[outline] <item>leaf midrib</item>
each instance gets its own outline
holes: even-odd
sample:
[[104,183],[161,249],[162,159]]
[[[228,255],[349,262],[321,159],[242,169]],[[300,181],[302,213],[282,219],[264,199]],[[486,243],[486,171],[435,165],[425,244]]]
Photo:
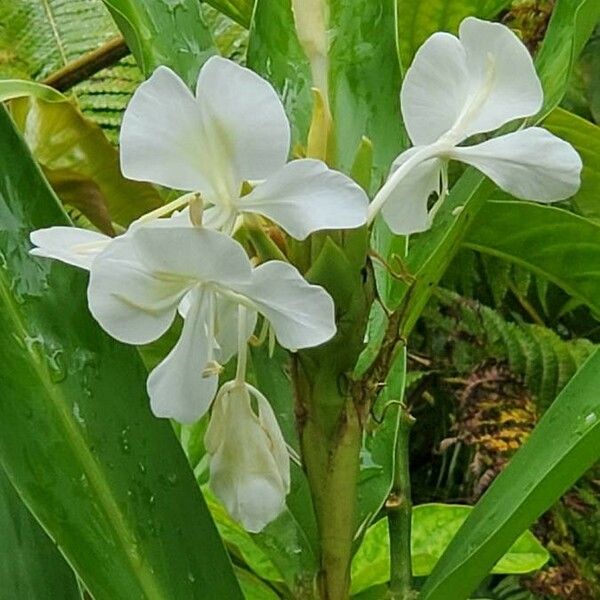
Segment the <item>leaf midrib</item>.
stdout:
[[[149,570],[143,568],[143,562],[138,550],[141,545],[127,525],[127,521],[103,476],[101,467],[91,452],[84,438],[66,410],[66,403],[51,380],[45,367],[32,345],[25,344],[35,372],[47,396],[51,400],[50,404],[54,409],[65,432],[65,440],[72,446],[74,455],[79,459],[82,470],[95,494],[100,506],[106,517],[106,522],[111,526],[138,581],[148,600],[163,600],[166,596],[161,590],[161,586]],[[12,321],[20,338],[24,340],[30,336],[6,280],[6,269],[1,269],[0,280],[0,296],[7,311],[8,319]]]

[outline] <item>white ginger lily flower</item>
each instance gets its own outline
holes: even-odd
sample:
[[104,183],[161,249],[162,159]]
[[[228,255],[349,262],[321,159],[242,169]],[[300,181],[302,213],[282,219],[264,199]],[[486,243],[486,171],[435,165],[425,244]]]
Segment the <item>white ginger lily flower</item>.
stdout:
[[[281,102],[271,85],[253,72],[221,57],[211,57],[200,70],[195,97],[181,79],[167,67],[161,66],[135,92],[124,114],[120,140],[121,167],[124,175],[130,179],[148,181],[189,192],[169,206],[180,208],[189,203],[195,193],[200,195],[205,208],[203,225],[232,234],[239,216],[245,213],[257,213],[272,220],[298,240],[317,230],[355,228],[366,223],[368,199],[365,192],[348,177],[330,169],[321,161],[310,159],[287,161],[290,145],[290,127]],[[254,189],[242,196],[245,181]]]
[[492,131],[513,120],[534,115],[542,108],[543,90],[527,48],[507,26],[470,17],[462,21],[458,37],[442,32],[435,33],[421,46],[406,74],[401,92],[401,107],[406,129],[414,146],[399,156],[394,163],[389,177],[369,207],[369,221],[380,211],[391,230],[398,234],[409,234],[429,229],[432,214],[428,212],[427,201],[432,192],[437,191],[442,201],[446,191],[447,162],[452,159],[474,166],[490,178],[503,190],[518,198],[543,202],[552,202],[568,198],[576,192],[580,184],[581,159],[571,145],[541,128],[533,127],[502,135],[479,144],[468,146],[458,146],[472,135]]
[[[249,532],[259,532],[282,512],[285,506],[285,498],[290,489],[290,461],[286,444],[270,404],[260,392],[248,384],[233,381],[224,384],[214,401],[210,422],[205,437],[205,445],[210,457],[210,486],[232,517],[241,523]],[[257,410],[255,414],[251,404],[251,395],[256,399]]]
[[225,234],[203,228],[173,226],[166,220],[159,226],[137,228],[111,242],[94,260],[90,274],[88,301],[91,313],[109,334],[122,342],[139,345],[155,341],[168,330],[179,309],[185,316],[182,333],[174,348],[149,376],[147,386],[153,412],[160,417],[170,417],[182,422],[192,422],[206,412],[216,392],[218,366],[215,361],[225,362],[235,354],[238,331],[237,306],[245,307],[247,314],[242,322],[246,341],[255,327],[257,313],[261,313],[270,324],[278,341],[284,347],[293,350],[322,344],[335,334],[334,305],[330,296],[322,287],[308,284],[294,267],[284,262],[272,261],[253,268],[242,246]]

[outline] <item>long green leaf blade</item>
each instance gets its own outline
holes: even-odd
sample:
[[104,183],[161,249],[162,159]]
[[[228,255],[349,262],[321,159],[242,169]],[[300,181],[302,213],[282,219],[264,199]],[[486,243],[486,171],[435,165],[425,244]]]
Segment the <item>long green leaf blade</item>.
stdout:
[[464,242],[467,247],[511,261],[547,278],[587,305],[596,313],[600,315],[600,224],[558,208],[537,204],[514,201],[492,201],[487,203],[479,213]]
[[436,566],[420,595],[421,600],[465,600],[520,534],[524,531],[568,489],[600,457],[600,351],[596,351],[567,385],[544,416],[530,437],[495,481],[474,509]]
[[185,599],[242,598],[228,559],[189,467],[168,423],[151,417],[144,385],[146,374],[135,350],[118,344],[103,333],[89,315],[86,304],[86,276],[72,268],[28,255],[30,231],[44,226],[68,224],[63,213],[4,110],[0,114],[0,258],[0,389],[0,462],[21,497],[56,542],[96,600],[133,599]]
[[138,2],[134,0],[103,0],[111,12],[140,68],[147,77],[154,69],[161,65],[169,66],[174,70],[191,86],[195,86],[199,69],[209,56],[215,53],[212,37],[204,22],[200,2],[193,0]]
[[0,564],[0,588],[2,597],[14,599],[49,600],[79,600],[80,597],[75,575],[57,549],[25,506],[3,472],[0,468],[0,554],[3,558]]

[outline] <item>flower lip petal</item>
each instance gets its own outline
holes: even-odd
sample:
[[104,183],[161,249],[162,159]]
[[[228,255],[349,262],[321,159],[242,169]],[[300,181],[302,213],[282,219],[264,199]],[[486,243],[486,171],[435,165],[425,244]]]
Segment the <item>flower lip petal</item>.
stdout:
[[454,143],[459,143],[474,134],[492,131],[510,121],[536,114],[542,106],[543,91],[531,57],[526,47],[510,29],[504,25],[469,17],[462,21],[459,30],[459,38],[443,32],[434,33],[419,49],[405,76],[401,92],[401,107],[407,131],[414,145],[431,144],[445,135]]
[[205,133],[209,135],[213,149],[221,145],[223,158],[232,170],[236,186],[246,180],[264,179],[283,165],[287,159],[291,137],[290,126],[281,101],[271,84],[252,71],[230,60],[214,55],[204,65],[199,76],[196,89],[196,98],[205,115]]
[[211,162],[206,160],[210,151],[205,138],[202,112],[192,93],[178,75],[166,66],[159,66],[149,78],[137,88],[123,115],[120,139],[121,172],[129,179],[154,182],[171,188],[189,191],[212,191]]
[[90,312],[105,331],[118,340],[130,344],[144,344],[155,340],[168,330],[175,316],[178,304],[194,283],[186,280],[175,280],[167,282],[158,280],[139,262],[130,235],[125,235],[111,241],[109,245],[98,255],[92,264],[87,294]]
[[416,53],[413,61],[405,75],[400,95],[403,118],[409,136],[414,145],[431,144],[451,129],[464,109],[469,97],[470,91],[465,51],[459,40],[453,35],[441,31],[431,35]]
[[581,158],[571,145],[544,129],[535,127],[497,137],[477,145],[465,147],[455,147],[450,157],[476,167],[496,183],[500,188],[518,198],[543,202],[552,202],[566,199],[575,194],[580,186],[580,177],[582,166]]
[[476,133],[492,131],[513,120],[534,115],[541,109],[543,101],[543,91],[531,55],[526,47],[511,29],[504,25],[486,21],[473,17],[466,17],[459,26],[459,39],[465,50],[471,89],[471,101],[473,105],[469,107],[461,128],[462,140]]
[[255,212],[267,217],[278,224],[296,239],[304,239],[311,233],[318,230],[355,228],[365,224],[367,216],[368,199],[365,192],[352,179],[337,171],[329,169],[322,161],[311,159],[301,159],[291,161],[245,196],[239,200],[239,211]]
[[142,227],[135,230],[131,235],[138,259],[147,270],[159,274],[168,274],[172,277],[193,280],[197,282],[216,282],[224,285],[247,282],[251,280],[251,267],[250,262],[243,248],[239,243],[223,233],[203,228],[172,225],[166,223],[159,228]]

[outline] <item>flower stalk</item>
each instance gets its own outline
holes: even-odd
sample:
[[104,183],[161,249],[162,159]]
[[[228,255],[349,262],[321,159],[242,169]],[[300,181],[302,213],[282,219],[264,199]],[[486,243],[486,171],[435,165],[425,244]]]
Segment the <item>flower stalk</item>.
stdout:
[[412,585],[411,537],[412,504],[409,459],[410,432],[415,420],[409,412],[404,404],[400,404],[398,431],[395,449],[395,467],[393,485],[386,504],[390,545],[390,573],[389,596],[390,600],[411,600],[414,596]]
[[[352,547],[356,526],[356,503],[362,428],[353,400],[338,390],[337,381],[330,381],[330,386],[309,386],[304,377],[296,378],[298,399],[301,415],[301,443],[303,463],[308,479],[318,524],[321,555],[317,584],[320,600],[346,600],[349,596]],[[334,429],[330,432],[324,408],[333,404],[341,407]]]

